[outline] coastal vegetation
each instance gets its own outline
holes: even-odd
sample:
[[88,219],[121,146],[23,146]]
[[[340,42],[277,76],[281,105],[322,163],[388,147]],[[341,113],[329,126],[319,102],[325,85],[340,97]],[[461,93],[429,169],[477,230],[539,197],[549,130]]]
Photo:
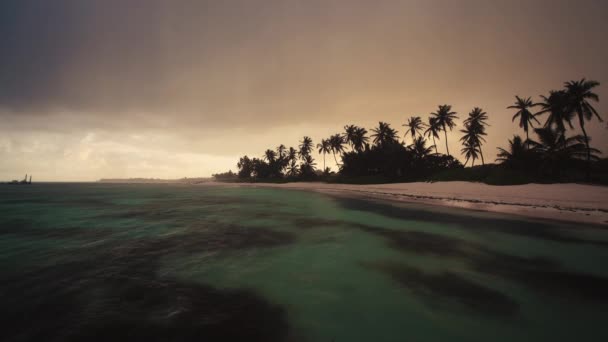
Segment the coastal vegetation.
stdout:
[[[387,122],[380,121],[377,126],[368,130],[353,124],[346,125],[343,132],[337,132],[322,140],[315,146],[310,136],[304,136],[296,148],[280,145],[275,149],[267,149],[261,158],[244,156],[237,162],[238,172],[225,175],[217,179],[251,182],[315,181],[361,183],[458,180],[475,181],[497,184],[517,184],[531,182],[583,182],[608,183],[608,161],[600,158],[601,152],[592,146],[592,140],[587,131],[588,125],[603,121],[594,106],[600,100],[594,90],[600,82],[584,79],[565,82],[563,89],[550,91],[548,95],[540,95],[540,102],[534,102],[531,97],[515,96],[514,104],[506,108],[514,111],[512,121],[517,122],[526,137],[515,135],[503,147],[499,147],[494,163],[487,163],[487,157],[490,152],[483,149],[491,116],[479,106],[471,109],[459,125],[460,115],[448,104],[439,105],[435,111],[431,112],[426,122],[419,116],[412,116],[402,125],[405,130],[402,135]],[[448,143],[448,132],[460,126],[463,163],[451,155]],[[312,153],[314,147],[322,157],[322,169],[318,169]],[[325,165],[329,154],[339,169],[333,171]],[[437,145],[442,138],[445,145],[444,151]]]

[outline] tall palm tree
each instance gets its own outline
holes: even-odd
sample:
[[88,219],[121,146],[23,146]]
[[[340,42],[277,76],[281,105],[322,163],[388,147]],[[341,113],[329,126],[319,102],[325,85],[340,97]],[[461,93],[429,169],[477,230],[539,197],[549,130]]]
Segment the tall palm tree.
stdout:
[[336,164],[337,165],[339,165],[336,158],[336,153],[341,154],[344,150],[344,139],[342,135],[340,134],[334,134],[329,138],[329,142],[330,148],[333,154]]
[[529,127],[534,128],[533,121],[540,125],[540,122],[536,119],[535,115],[529,110],[533,108],[540,105],[539,103],[533,103],[530,97],[525,99],[515,95],[516,101],[514,105],[507,107],[507,109],[517,109],[517,113],[513,116],[512,121],[519,117],[519,127],[525,131],[526,135],[526,140],[529,141]]
[[307,136],[304,136],[299,146],[299,152],[300,158],[304,160],[306,156],[309,156],[312,150],[313,146],[313,142],[311,138]]
[[325,158],[326,153],[330,153],[331,151],[331,147],[328,139],[323,139],[322,138],[321,143],[317,144],[318,153],[322,154],[323,156],[323,171],[327,170],[326,169],[326,165]]
[[488,125],[487,120],[488,118],[487,113],[480,108],[476,107],[468,114],[468,118],[464,120],[465,130],[460,131],[466,134],[461,139],[461,141],[466,141],[477,146],[482,161],[482,165],[485,165],[485,161],[483,156],[482,147],[481,149],[482,143],[486,140],[482,137],[487,135],[485,129]]
[[427,128],[424,133],[426,137],[427,136],[428,136],[432,137],[433,141],[433,145],[436,155],[438,152],[435,138],[439,138],[439,132],[441,131],[441,127],[438,123],[438,122],[437,118],[433,117],[429,117],[429,122],[427,126]]
[[385,147],[398,142],[398,132],[389,126],[390,124],[383,122],[379,122],[378,128],[371,129],[374,134],[372,134],[374,144],[381,147]]
[[448,156],[450,155],[449,150],[447,138],[447,127],[451,131],[456,125],[454,120],[458,118],[456,112],[452,112],[452,105],[439,105],[437,112],[431,113],[437,120],[437,124],[441,127],[444,132],[446,141],[446,149]]
[[590,121],[595,115],[601,123],[602,119],[594,107],[590,103],[590,101],[599,102],[599,98],[597,94],[592,91],[595,87],[599,86],[599,82],[591,80],[588,81],[584,78],[579,81],[574,81],[566,82],[565,86],[570,108],[578,117],[580,127],[583,133],[584,138],[587,151],[587,178],[589,178],[591,156],[591,152],[589,144],[589,139],[585,127],[585,121]]
[[407,123],[401,126],[407,127],[406,128],[406,130],[404,134],[404,140],[408,133],[409,133],[412,138],[412,140],[415,140],[416,136],[421,134],[420,132],[423,130],[426,125],[425,124],[419,116],[413,116],[411,117],[410,117]]
[[541,95],[543,102],[540,103],[541,109],[535,116],[546,114],[549,114],[545,123],[544,127],[555,127],[560,133],[564,134],[566,130],[565,124],[567,123],[570,128],[573,128],[572,121],[574,116],[573,111],[569,109],[569,95],[564,91],[553,91],[550,91],[549,97]]

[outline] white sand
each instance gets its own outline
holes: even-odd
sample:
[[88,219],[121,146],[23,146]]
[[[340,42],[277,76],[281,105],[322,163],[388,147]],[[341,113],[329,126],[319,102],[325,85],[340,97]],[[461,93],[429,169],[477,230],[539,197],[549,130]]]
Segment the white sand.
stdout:
[[365,198],[446,206],[511,214],[529,217],[608,225],[608,187],[576,184],[532,184],[512,186],[494,186],[480,183],[460,182],[446,182],[426,183],[418,182],[416,183],[406,183],[371,185],[328,184],[324,183],[250,184],[230,184],[234,186],[267,187],[319,191],[319,192]]

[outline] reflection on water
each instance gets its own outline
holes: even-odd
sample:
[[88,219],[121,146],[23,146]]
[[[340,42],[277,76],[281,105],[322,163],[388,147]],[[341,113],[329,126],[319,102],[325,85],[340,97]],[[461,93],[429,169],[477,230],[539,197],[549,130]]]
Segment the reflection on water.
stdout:
[[231,340],[264,341],[488,341],[532,341],[607,340],[608,294],[608,231],[596,227],[525,221],[497,215],[415,206],[395,206],[289,190],[191,187],[162,185],[40,184],[29,187],[0,187],[0,248],[2,341],[132,340],[159,341],[208,341]]

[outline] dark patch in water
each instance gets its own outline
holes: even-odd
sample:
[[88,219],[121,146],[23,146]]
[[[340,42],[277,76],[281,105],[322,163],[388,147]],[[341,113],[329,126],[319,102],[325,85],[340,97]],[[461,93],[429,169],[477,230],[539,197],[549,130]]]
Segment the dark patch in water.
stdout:
[[573,236],[577,232],[573,229],[585,229],[585,226],[577,226],[537,221],[513,220],[504,219],[479,217],[446,213],[443,212],[439,213],[418,208],[409,208],[406,206],[397,206],[370,201],[359,200],[355,199],[337,198],[336,200],[340,205],[346,209],[375,212],[385,216],[402,220],[406,220],[458,225],[459,228],[480,231],[495,231],[506,234],[522,236],[532,238],[548,240],[565,243],[588,244],[604,247],[608,247],[608,241],[596,240]]
[[450,272],[445,272],[437,274],[427,273],[417,268],[402,264],[391,262],[364,263],[365,267],[381,271],[418,296],[425,298],[426,302],[434,306],[438,306],[449,309],[449,304],[454,303],[478,314],[498,316],[515,316],[519,310],[519,305],[514,300],[502,293],[475,283],[458,274]]
[[158,275],[160,258],[175,253],[191,253],[201,251],[221,251],[276,246],[296,241],[292,234],[257,228],[246,228],[235,226],[221,226],[212,231],[194,232],[122,241],[111,241],[90,247],[65,252],[63,262],[51,267],[43,267],[25,264],[18,268],[3,270],[3,281],[0,285],[0,299],[3,303],[0,314],[3,327],[0,331],[0,341],[127,341],[285,341],[290,333],[284,309],[267,301],[247,289],[224,290],[201,284],[163,277]]
[[481,273],[499,277],[516,282],[540,292],[588,300],[608,301],[608,278],[584,273],[567,271],[558,261],[545,258],[517,256],[491,250],[480,244],[459,239],[425,232],[399,231],[382,228],[365,228],[368,232],[380,235],[388,239],[389,246],[395,249],[408,252],[460,259],[466,262],[475,270]]
[[107,272],[101,267],[108,264],[91,261],[61,266],[52,271],[40,270],[38,276],[32,277],[18,275],[20,286],[4,287],[0,297],[3,304],[0,315],[3,325],[0,335],[1,341],[123,341],[221,341],[225,340],[244,341],[285,341],[289,332],[286,314],[282,308],[266,301],[254,293],[247,290],[223,290],[204,285],[159,278],[141,271],[133,273],[130,266],[117,273]]

